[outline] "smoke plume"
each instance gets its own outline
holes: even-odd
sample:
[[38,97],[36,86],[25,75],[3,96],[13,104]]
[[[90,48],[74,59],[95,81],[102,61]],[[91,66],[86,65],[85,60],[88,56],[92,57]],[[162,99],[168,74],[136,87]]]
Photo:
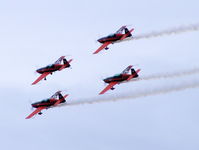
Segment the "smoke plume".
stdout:
[[[186,70],[177,72],[169,73],[156,74],[152,75],[144,76],[137,79],[139,80],[150,80],[159,79],[174,78],[188,76],[196,74],[199,74],[199,68],[193,68],[195,69]],[[132,80],[129,82],[133,82],[135,80]]]
[[117,43],[125,41],[135,40],[146,39],[156,37],[167,35],[176,34],[184,33],[185,32],[198,31],[199,29],[199,24],[191,24],[193,25],[184,26],[176,27],[168,29],[161,31],[155,31],[148,33],[144,34],[136,35],[132,37],[127,38],[121,41],[118,41]]
[[132,100],[132,99],[144,97],[156,95],[169,93],[171,92],[175,92],[188,89],[197,88],[199,87],[199,80],[192,80],[190,81],[184,81],[178,84],[167,85],[163,85],[155,87],[154,88],[148,87],[138,90],[130,91],[126,93],[113,95],[109,96],[101,96],[90,98],[83,99],[76,101],[71,102],[66,104],[61,105],[60,107],[65,106],[81,105],[86,104],[92,104],[105,102],[109,102],[125,100]]

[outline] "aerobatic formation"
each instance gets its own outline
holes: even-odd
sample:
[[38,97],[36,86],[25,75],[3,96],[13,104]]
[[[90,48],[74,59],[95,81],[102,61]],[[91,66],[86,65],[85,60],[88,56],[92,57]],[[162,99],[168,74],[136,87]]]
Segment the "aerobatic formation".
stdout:
[[[138,73],[139,73],[141,69],[139,69],[135,70],[132,65],[130,65],[120,73],[110,77],[103,79],[104,82],[108,84],[99,94],[100,95],[105,93],[109,90],[115,90],[114,86],[123,82],[136,81],[132,79],[135,79],[139,77]],[[122,26],[119,30],[114,33],[102,38],[98,39],[98,42],[102,44],[93,54],[96,54],[103,50],[103,49],[108,50],[108,45],[131,39],[133,39],[132,34],[131,34],[134,29],[128,29],[127,26]],[[51,97],[38,102],[32,103],[31,106],[36,109],[31,113],[31,114],[26,117],[26,119],[29,119],[36,115],[41,115],[42,113],[41,111],[45,109],[52,108],[58,106],[58,105],[66,102],[65,98],[69,95],[67,94],[63,96],[60,90],[55,93]],[[72,65],[70,64],[73,59],[68,60],[64,57],[66,56],[61,56],[57,61],[52,64],[42,68],[36,70],[37,73],[42,74],[31,84],[33,85],[37,84],[39,82],[43,79],[46,80],[46,77],[50,74],[52,75],[54,72],[64,70],[62,69],[68,68]],[[130,75],[129,73],[130,70]]]
[[[56,107],[58,105],[66,102],[65,98],[69,95],[62,96],[61,91],[57,91],[54,95],[47,99],[34,103],[31,104],[33,108],[36,108],[30,115],[26,117],[26,119],[30,119],[31,118],[37,114],[41,115],[42,113],[41,111],[45,109]],[[134,66],[130,65],[123,71],[123,72],[112,77],[109,77],[103,80],[106,83],[108,83],[107,87],[98,94],[103,94],[109,90],[114,90],[114,85],[119,84],[124,81],[129,81],[134,78],[137,78],[138,76],[139,69],[135,71],[132,67]],[[61,56],[55,63],[48,65],[45,67],[40,68],[35,71],[40,74],[42,74],[31,84],[33,85],[37,84],[39,82],[43,79],[46,80],[46,78],[49,74],[53,75],[52,74],[57,71],[60,71],[71,66],[70,64],[73,59],[68,60],[64,57],[66,56]],[[132,36],[131,32],[135,29],[128,30],[127,26],[122,26],[119,30],[114,33],[102,38],[98,39],[98,43],[99,42],[103,44],[92,54],[96,54],[103,50],[103,49],[108,50],[108,45],[114,43],[118,41],[122,41],[128,37],[132,37]],[[131,70],[131,74],[127,73]]]

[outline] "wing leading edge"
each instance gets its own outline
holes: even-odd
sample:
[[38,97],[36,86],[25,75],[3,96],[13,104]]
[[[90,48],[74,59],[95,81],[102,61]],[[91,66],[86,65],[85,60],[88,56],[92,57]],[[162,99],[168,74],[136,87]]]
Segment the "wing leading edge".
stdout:
[[98,48],[93,54],[96,54],[105,48],[110,44],[112,43],[110,42],[106,42]]
[[42,74],[32,83],[32,85],[36,84],[43,79],[48,75],[50,74],[50,72],[46,72]]
[[114,86],[120,82],[112,82],[110,83],[99,93],[100,95],[103,94],[109,90]]
[[28,116],[25,118],[28,119],[32,118],[32,117],[40,112],[42,112],[40,111],[46,108],[47,107],[40,107],[38,108],[34,111]]

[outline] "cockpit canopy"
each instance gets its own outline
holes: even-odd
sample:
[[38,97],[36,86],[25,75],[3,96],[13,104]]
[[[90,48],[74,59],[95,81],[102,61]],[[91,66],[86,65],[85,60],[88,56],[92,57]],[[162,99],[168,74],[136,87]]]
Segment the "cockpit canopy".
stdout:
[[40,102],[43,103],[49,102],[49,99],[45,99]]
[[121,74],[116,74],[112,77],[117,77],[121,76]]
[[107,38],[111,38],[115,36],[115,34],[111,34],[107,36]]
[[52,68],[54,64],[50,64],[45,67],[47,68]]
[[120,74],[115,74],[114,76],[110,77],[109,77],[103,80],[106,80],[119,77],[122,75]]
[[44,99],[44,100],[37,102],[36,102],[31,105],[36,105],[42,103],[48,103],[50,99]]

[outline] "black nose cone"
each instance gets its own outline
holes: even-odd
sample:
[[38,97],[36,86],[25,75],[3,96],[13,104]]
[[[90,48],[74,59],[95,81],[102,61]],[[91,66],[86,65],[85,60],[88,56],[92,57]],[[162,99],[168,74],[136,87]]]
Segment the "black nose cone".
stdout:
[[104,39],[105,38],[101,38],[97,40],[98,42],[103,43]]
[[38,73],[42,73],[42,69],[40,68],[41,69],[37,69],[36,72]]
[[103,79],[103,80],[106,84],[108,81],[107,77],[106,79]]

